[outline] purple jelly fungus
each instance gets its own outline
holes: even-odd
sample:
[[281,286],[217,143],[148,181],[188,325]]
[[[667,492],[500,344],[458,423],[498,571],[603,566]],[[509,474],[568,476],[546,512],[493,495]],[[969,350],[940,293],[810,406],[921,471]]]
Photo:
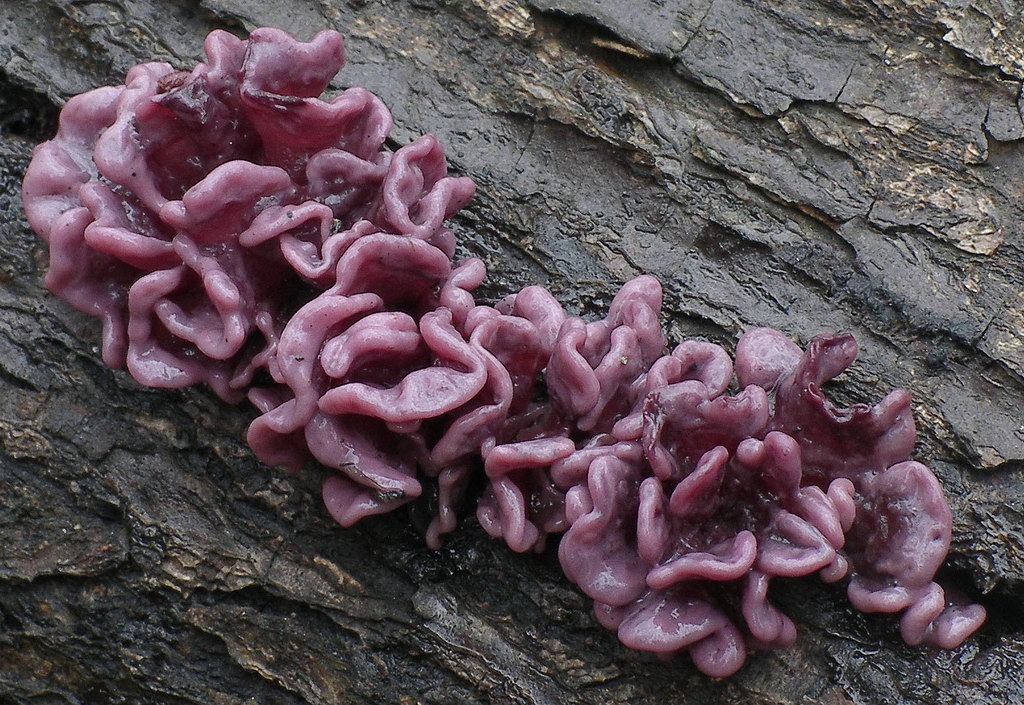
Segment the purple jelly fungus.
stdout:
[[244,41],[218,30],[206,38],[207,62],[186,73],[156,62],[133,67],[122,86],[101,88],[71,99],[62,111],[57,136],[36,148],[22,187],[27,219],[51,250],[46,286],[73,307],[102,321],[102,360],[148,386],[172,389],[205,382],[225,401],[249,400],[258,411],[247,438],[260,460],[296,472],[312,459],[331,472],[322,489],[327,511],[342,527],[430,496],[436,509],[425,535],[431,548],[456,527],[459,509],[474,477],[486,484],[475,513],[484,530],[518,552],[542,550],[550,536],[562,535],[557,555],[567,576],[593,600],[596,618],[628,647],[668,657],[686,650],[699,670],[719,678],[739,670],[751,649],[784,648],[796,641],[797,627],[768,597],[771,582],[816,574],[827,583],[847,579],[849,601],[860,611],[900,613],[904,641],[954,649],[981,626],[986,610],[934,581],[950,547],[952,518],[940,484],[928,468],[911,459],[916,437],[909,393],[897,389],[878,403],[839,408],[821,388],[855,361],[858,346],[850,334],[815,338],[805,352],[777,330],[756,329],[739,339],[735,361],[717,344],[689,339],[667,352],[659,281],[645,275],[623,285],[600,322],[570,317],[546,289],[530,286],[490,307],[473,299],[487,272],[478,259],[454,261],[455,237],[445,224],[473,197],[473,181],[448,176],[443,148],[430,134],[392,152],[383,147],[393,122],[385,105],[363,88],[351,88],[326,101],[320,97],[346,57],[340,35],[326,30],[304,44],[278,29],[262,28]]

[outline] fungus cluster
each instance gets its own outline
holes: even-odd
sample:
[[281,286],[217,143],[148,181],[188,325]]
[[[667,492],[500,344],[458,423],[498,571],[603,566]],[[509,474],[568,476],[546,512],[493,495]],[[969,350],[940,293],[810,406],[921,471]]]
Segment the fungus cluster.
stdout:
[[207,62],[186,73],[159,62],[134,67],[123,86],[100,88],[68,101],[55,138],[37,147],[22,188],[29,223],[50,247],[49,289],[76,308],[103,321],[102,358],[148,386],[170,388],[206,383],[227,402],[248,399],[260,413],[247,437],[259,459],[297,472],[310,458],[332,470],[322,489],[327,510],[343,526],[405,505],[428,491],[438,498],[426,542],[435,548],[456,525],[457,511],[474,476],[486,480],[475,514],[485,530],[519,552],[543,548],[547,537],[563,533],[558,554],[566,575],[594,600],[596,617],[629,647],[669,656],[686,649],[702,672],[723,677],[739,669],[749,648],[788,647],[797,636],[793,622],[767,599],[771,580],[817,574],[828,583],[848,578],[848,598],[862,612],[902,612],[901,632],[907,643],[955,647],[981,625],[985,613],[933,582],[950,543],[951,515],[939,483],[925,465],[909,460],[916,436],[907,392],[898,389],[876,404],[837,408],[820,388],[854,361],[856,344],[850,335],[815,338],[805,352],[777,331],[759,328],[741,337],[734,360],[715,344],[691,339],[666,352],[660,283],[646,275],[624,285],[604,320],[589,322],[569,316],[545,288],[529,287],[491,307],[473,299],[487,272],[477,258],[454,262],[455,238],[445,224],[474,194],[470,179],[449,177],[442,148],[429,134],[392,152],[383,147],[393,121],[382,101],[361,88],[349,88],[327,103],[319,97],[345,60],[341,36],[326,30],[306,44],[266,27],[244,41],[218,30],[206,39]]

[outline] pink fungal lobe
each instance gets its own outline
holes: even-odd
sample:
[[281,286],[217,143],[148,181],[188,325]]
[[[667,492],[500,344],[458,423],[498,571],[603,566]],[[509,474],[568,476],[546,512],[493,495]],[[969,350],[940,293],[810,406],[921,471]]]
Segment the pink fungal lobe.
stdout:
[[441,143],[429,134],[393,151],[384,148],[393,120],[380,98],[359,87],[320,97],[346,58],[341,35],[327,30],[302,43],[280,30],[262,27],[243,40],[217,30],[206,39],[207,60],[186,73],[159,62],[133,67],[122,86],[100,88],[67,101],[55,139],[37,146],[22,189],[26,215],[51,252],[46,285],[71,306],[102,321],[102,359],[150,387],[176,388],[204,382],[226,401],[249,400],[259,413],[246,436],[257,458],[296,473],[312,458],[327,470],[322,499],[331,517],[344,527],[429,496],[437,506],[425,537],[432,548],[456,527],[460,503],[476,477],[485,487],[475,513],[485,531],[518,552],[543,549],[549,537],[562,534],[557,554],[566,576],[594,601],[595,616],[628,647],[667,657],[686,651],[699,671],[720,678],[739,670],[751,649],[788,647],[797,639],[797,623],[771,602],[771,582],[817,575],[829,583],[848,578],[848,600],[863,612],[900,613],[904,641],[954,649],[982,625],[986,611],[934,579],[950,548],[952,517],[939,481],[925,465],[911,459],[916,437],[909,392],[897,389],[876,403],[839,407],[823,387],[853,363],[859,349],[852,335],[819,336],[804,350],[780,332],[759,327],[738,341],[735,358],[710,341],[686,340],[667,352],[661,284],[649,275],[628,281],[614,297],[604,319],[589,322],[569,315],[548,291],[532,285],[490,307],[473,296],[487,275],[480,259],[455,260],[456,237],[446,224],[471,200],[476,186],[469,178],[450,176]]

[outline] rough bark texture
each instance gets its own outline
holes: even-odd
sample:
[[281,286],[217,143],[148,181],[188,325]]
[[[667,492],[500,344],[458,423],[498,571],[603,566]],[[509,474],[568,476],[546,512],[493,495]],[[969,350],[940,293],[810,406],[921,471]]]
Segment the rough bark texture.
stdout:
[[[1024,699],[1024,242],[1024,28],[1015,3],[980,0],[423,0],[413,3],[328,0],[0,0],[0,404],[0,703],[722,703],[1009,703]],[[465,253],[483,257],[490,268],[490,297],[540,281],[578,313],[600,313],[620,282],[645,271],[665,282],[671,336],[703,336],[731,347],[742,329],[769,324],[805,341],[819,332],[851,330],[862,344],[861,360],[835,389],[841,399],[875,399],[897,385],[913,392],[921,439],[917,455],[943,480],[956,518],[950,576],[988,606],[991,620],[978,636],[953,653],[904,647],[892,619],[851,612],[841,588],[808,581],[778,586],[777,602],[797,619],[801,637],[794,650],[755,654],[741,673],[722,683],[700,676],[685,658],[669,665],[624,649],[590,617],[587,601],[562,578],[554,554],[518,556],[487,538],[469,517],[441,551],[429,552],[404,511],[342,531],[321,510],[318,469],[294,478],[257,464],[241,439],[252,410],[225,407],[205,391],[148,391],[98,362],[96,324],[50,296],[40,285],[47,254],[24,222],[17,190],[33,144],[52,135],[60,103],[77,92],[120,81],[131,64],[156,58],[187,69],[200,59],[202,36],[217,26],[242,32],[260,25],[277,25],[305,39],[326,26],[347,36],[351,63],[340,80],[376,91],[395,112],[397,142],[432,131],[446,144],[455,171],[476,179],[479,195],[455,224]]]

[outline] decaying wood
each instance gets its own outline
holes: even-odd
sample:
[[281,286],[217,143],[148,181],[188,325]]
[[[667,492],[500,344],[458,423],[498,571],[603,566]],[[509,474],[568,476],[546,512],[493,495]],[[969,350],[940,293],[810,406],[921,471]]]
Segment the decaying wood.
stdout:
[[[414,3],[328,0],[38,0],[0,0],[0,385],[0,702],[25,703],[785,703],[1024,702],[1024,209],[1024,26],[1012,1],[962,0],[693,0],[422,0]],[[840,399],[873,399],[900,385],[914,393],[921,440],[918,453],[945,482],[956,519],[949,578],[982,599],[992,614],[984,630],[956,652],[903,647],[892,620],[849,610],[841,588],[808,581],[778,586],[777,601],[797,620],[801,641],[790,651],[755,654],[740,675],[720,683],[699,675],[685,658],[669,665],[628,651],[591,619],[586,600],[562,578],[554,554],[513,556],[467,518],[441,551],[429,552],[405,512],[343,531],[327,519],[318,499],[319,470],[294,478],[258,465],[242,440],[251,410],[225,407],[204,391],[148,391],[98,362],[97,325],[47,294],[41,285],[46,253],[24,222],[17,193],[32,145],[54,132],[58,106],[72,94],[121,80],[131,64],[158,58],[186,69],[200,59],[202,37],[215,26],[240,31],[277,25],[305,39],[330,26],[347,36],[351,63],[339,80],[378,92],[395,113],[397,143],[433,131],[446,144],[454,170],[478,181],[478,197],[455,223],[465,252],[487,260],[492,299],[529,283],[544,282],[577,313],[601,313],[617,285],[640,272],[655,273],[664,283],[673,338],[698,335],[731,346],[744,328],[771,324],[805,341],[815,333],[851,329],[862,344],[861,360],[835,389]]]

